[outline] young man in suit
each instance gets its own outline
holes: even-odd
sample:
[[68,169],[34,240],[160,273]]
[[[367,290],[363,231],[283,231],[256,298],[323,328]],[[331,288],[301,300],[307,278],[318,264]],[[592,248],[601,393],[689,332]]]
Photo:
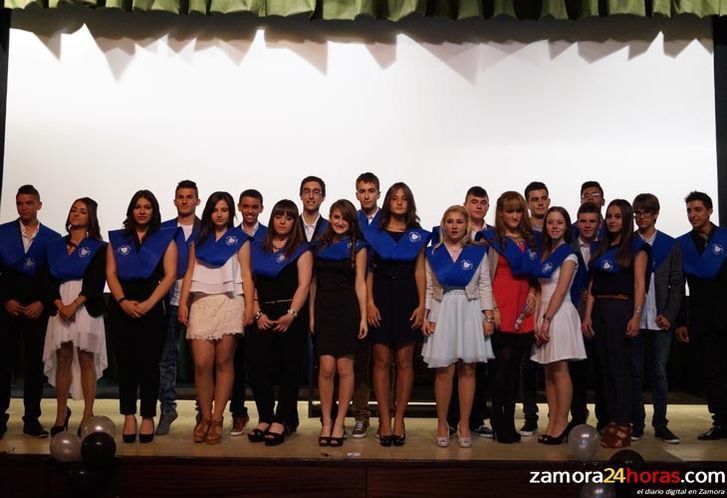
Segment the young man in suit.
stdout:
[[320,208],[326,196],[326,189],[324,181],[320,178],[315,176],[308,176],[301,181],[299,193],[303,208],[301,215],[301,219],[307,241],[313,245],[322,234],[328,222],[320,213]]

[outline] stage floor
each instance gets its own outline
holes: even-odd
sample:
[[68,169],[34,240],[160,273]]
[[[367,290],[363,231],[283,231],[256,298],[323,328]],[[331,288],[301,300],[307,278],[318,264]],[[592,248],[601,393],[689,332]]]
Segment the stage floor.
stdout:
[[[179,417],[173,425],[170,435],[156,437],[152,444],[124,444],[117,434],[117,456],[200,458],[220,458],[312,460],[327,461],[333,460],[478,461],[538,461],[553,462],[574,460],[566,445],[548,446],[536,443],[537,436],[524,438],[520,444],[507,445],[496,443],[491,439],[475,437],[473,448],[461,449],[453,438],[449,448],[437,448],[434,442],[436,423],[432,418],[407,418],[407,444],[402,447],[381,448],[374,436],[377,423],[375,419],[367,437],[363,439],[347,438],[342,448],[322,448],[316,445],[320,427],[318,419],[308,419],[306,403],[299,403],[301,424],[297,432],[278,447],[266,447],[262,444],[251,444],[245,436],[229,437],[230,417],[225,419],[225,434],[222,444],[214,446],[193,443],[194,401],[180,401],[178,407]],[[680,444],[667,444],[655,439],[650,426],[640,441],[632,443],[632,448],[640,453],[649,462],[727,461],[727,440],[708,442],[697,441],[696,436],[710,427],[711,419],[705,405],[670,405],[669,410],[670,428],[682,439]],[[10,416],[8,432],[0,442],[0,453],[36,455],[49,454],[49,439],[36,439],[22,436],[22,399],[12,399],[9,412]],[[118,402],[114,400],[97,400],[95,414],[108,416],[116,423],[119,434],[123,419],[118,412]],[[54,420],[55,400],[44,399],[42,403],[43,416],[40,421],[49,429]],[[82,402],[70,401],[73,414],[69,428],[75,432],[82,412]],[[594,461],[606,461],[615,450],[599,449]],[[247,402],[251,418],[250,428],[254,427],[257,416],[253,402]],[[541,428],[547,415],[547,406],[540,404]],[[651,416],[651,407],[647,405],[647,422]]]

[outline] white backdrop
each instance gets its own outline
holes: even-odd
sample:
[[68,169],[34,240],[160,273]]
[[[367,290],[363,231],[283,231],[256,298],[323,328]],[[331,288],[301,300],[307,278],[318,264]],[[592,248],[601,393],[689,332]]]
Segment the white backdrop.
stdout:
[[[158,194],[164,219],[173,215],[173,189],[179,179],[197,180],[203,201],[212,190],[229,190],[235,198],[243,188],[261,189],[268,209],[280,198],[298,199],[298,181],[308,173],[324,177],[329,188],[324,210],[338,197],[354,198],[354,178],[363,171],[373,171],[382,179],[382,191],[393,181],[404,180],[413,188],[424,227],[436,224],[445,206],[462,202],[467,187],[478,183],[489,191],[492,205],[502,190],[522,190],[531,179],[548,183],[554,204],[564,205],[573,213],[579,204],[579,184],[586,179],[599,179],[609,200],[650,190],[662,200],[661,227],[674,234],[688,230],[682,198],[692,189],[706,190],[717,201],[712,44],[709,20],[652,21],[623,18],[574,23],[522,22],[455,23],[424,20],[394,25],[388,23],[332,24],[279,20],[260,23],[253,19],[200,20],[204,27],[193,29],[194,19],[68,10],[65,24],[43,12],[14,13],[11,28],[5,161],[0,221],[15,218],[14,192],[21,183],[35,183],[43,198],[42,221],[60,230],[72,199],[88,194],[99,202],[103,230],[119,227],[132,193],[146,187]],[[224,36],[215,36],[219,22]]]

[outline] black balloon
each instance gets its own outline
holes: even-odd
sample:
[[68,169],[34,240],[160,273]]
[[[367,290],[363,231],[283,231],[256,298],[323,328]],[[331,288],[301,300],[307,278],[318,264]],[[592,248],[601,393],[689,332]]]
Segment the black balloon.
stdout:
[[94,432],[86,436],[82,443],[81,454],[85,462],[90,465],[99,466],[106,465],[112,462],[115,456],[116,449],[116,445],[113,437],[106,433],[100,432]]
[[614,464],[620,466],[632,467],[636,467],[642,465],[645,461],[641,455],[637,452],[633,450],[627,449],[623,449],[613,454],[609,460],[609,463]]
[[80,498],[93,496],[96,491],[96,476],[87,466],[77,461],[70,466],[68,474],[68,480],[71,493],[70,494],[71,496]]

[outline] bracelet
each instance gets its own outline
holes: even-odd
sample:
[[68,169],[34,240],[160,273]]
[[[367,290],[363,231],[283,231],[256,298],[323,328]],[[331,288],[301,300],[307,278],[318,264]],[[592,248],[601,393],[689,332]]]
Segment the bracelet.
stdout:
[[552,317],[548,317],[545,313],[542,317],[545,322],[546,320],[550,322],[551,320],[552,322]]
[[257,321],[263,314],[262,310],[258,310],[255,314],[254,316],[254,320]]
[[642,311],[643,308],[641,306],[637,306],[636,308],[635,306],[634,314],[637,315],[641,315]]
[[126,297],[122,297],[116,301],[118,302],[116,303],[120,304],[124,301],[128,299]]
[[289,309],[288,309],[286,313],[291,315],[294,317],[292,318],[297,318],[298,314],[295,309],[291,308]]
[[493,316],[485,316],[485,322],[489,323],[494,324],[495,320]]
[[493,312],[499,312],[499,307],[496,306],[492,308]]

